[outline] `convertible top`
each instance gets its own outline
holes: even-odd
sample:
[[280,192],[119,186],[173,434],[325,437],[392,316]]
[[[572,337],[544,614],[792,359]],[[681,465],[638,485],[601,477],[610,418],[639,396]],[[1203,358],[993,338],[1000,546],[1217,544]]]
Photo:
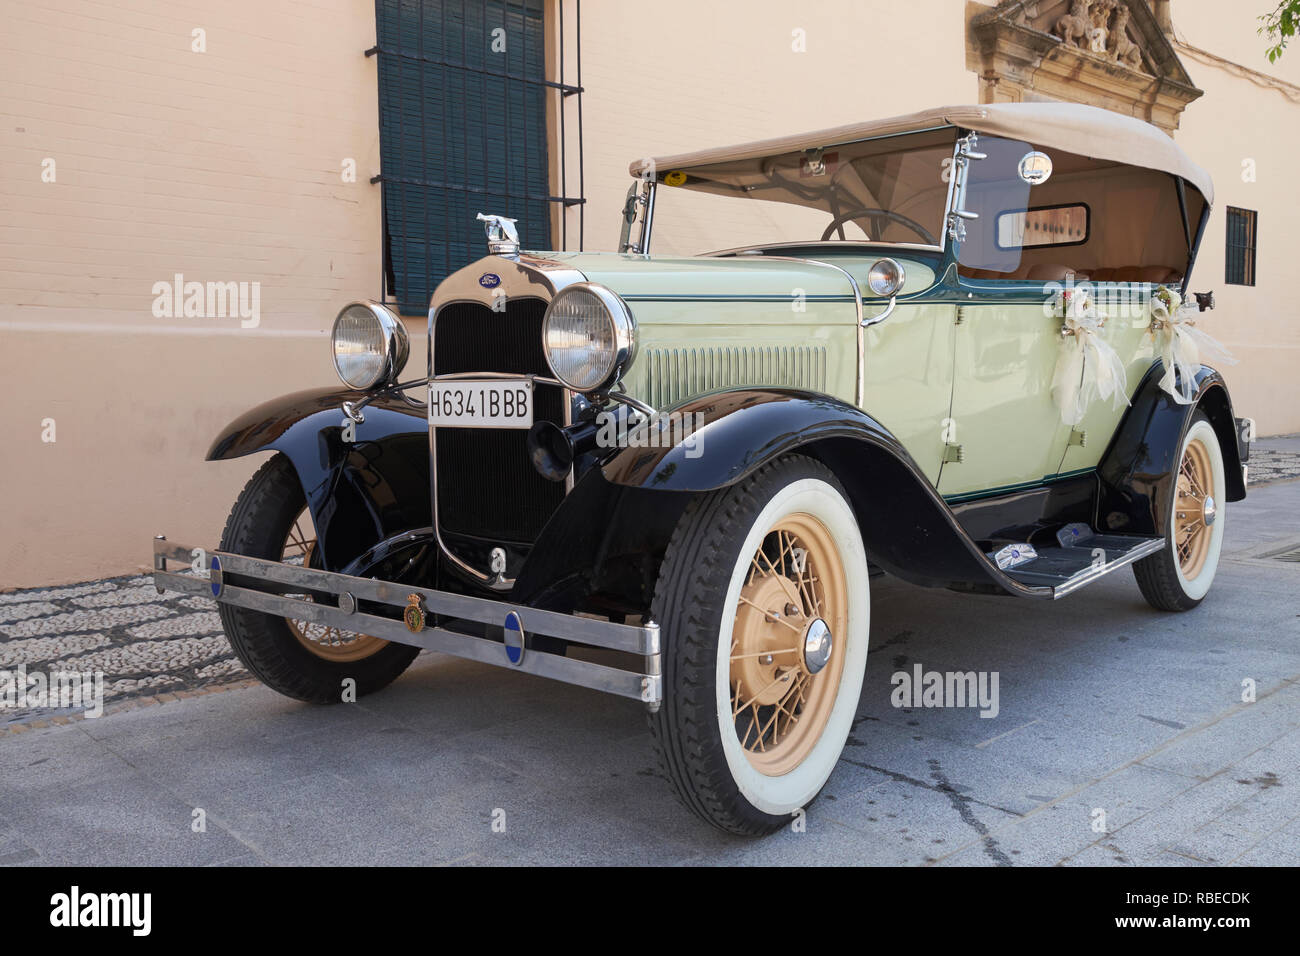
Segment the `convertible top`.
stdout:
[[659,175],[726,162],[731,173],[752,161],[753,173],[759,173],[765,158],[847,144],[875,138],[945,127],[960,127],[1093,158],[1172,173],[1190,183],[1212,204],[1213,184],[1209,173],[1193,161],[1165,132],[1143,121],[1100,108],[1070,103],[1006,103],[998,104],[946,106],[907,115],[761,141],[633,162],[628,169],[635,178],[652,169]]

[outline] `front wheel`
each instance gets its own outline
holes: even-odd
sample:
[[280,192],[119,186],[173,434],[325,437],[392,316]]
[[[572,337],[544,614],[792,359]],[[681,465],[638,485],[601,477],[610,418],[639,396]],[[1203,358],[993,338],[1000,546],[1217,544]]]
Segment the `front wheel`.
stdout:
[[664,702],[650,723],[661,762],[680,799],[694,812],[721,829],[740,834],[766,834],[786,823],[821,791],[839,759],[859,701],[867,653],[870,606],[866,556],[854,513],[840,484],[824,465],[800,455],[769,464],[735,486],[702,496],[687,508],[670,542],[657,585],[654,609],[663,637]]
[[1134,563],[1134,572],[1143,597],[1155,608],[1168,611],[1183,611],[1196,607],[1207,594],[1216,573],[1225,527],[1224,497],[1226,489],[1223,457],[1217,434],[1205,415],[1197,411],[1183,440],[1173,502],[1166,530],[1167,542],[1163,550]]
[[[383,688],[403,672],[419,652],[417,647],[392,643],[373,636],[344,631],[331,626],[291,619],[222,603],[218,606],[224,630],[241,663],[265,684],[286,696],[315,703],[341,702],[345,686],[354,686],[358,696]],[[286,457],[277,453],[254,474],[240,495],[230,515],[221,540],[221,551],[312,567],[315,554],[315,533],[294,468]],[[343,684],[350,678],[356,685]],[[289,595],[309,599],[308,595]]]

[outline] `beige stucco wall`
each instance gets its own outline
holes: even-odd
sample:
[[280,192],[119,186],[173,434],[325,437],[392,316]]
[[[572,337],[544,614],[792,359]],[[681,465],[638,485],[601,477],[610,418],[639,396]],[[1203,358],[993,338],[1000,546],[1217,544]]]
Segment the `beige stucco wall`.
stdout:
[[[907,3],[862,0],[796,4],[785,0],[701,3],[697,0],[664,0],[650,7],[635,3],[584,3],[582,7],[584,110],[588,249],[614,249],[619,235],[619,216],[629,184],[628,164],[634,159],[672,154],[915,111],[948,102],[974,102],[978,83],[965,66],[965,25],[963,0],[913,0]],[[687,254],[734,246],[761,215],[750,206],[764,207],[773,219],[799,225],[799,237],[811,239],[798,216],[769,203],[739,204],[709,197],[698,203],[660,191],[654,252]],[[577,214],[569,212],[572,237]]]
[[[380,268],[379,190],[367,182],[379,166],[375,62],[361,55],[375,37],[374,4],[349,0],[319,0],[310,6],[231,0],[200,2],[49,0],[40,4],[0,2],[0,115],[0,379],[5,385],[7,432],[0,469],[0,587],[44,584],[130,571],[148,562],[151,534],[214,543],[233,498],[257,461],[205,464],[202,456],[219,427],[252,404],[286,391],[335,382],[328,358],[327,331],[334,314],[349,298],[378,295]],[[260,325],[245,330],[239,318],[155,318],[153,285],[178,273],[187,280],[260,283]],[[342,162],[356,159],[356,183],[342,181]],[[191,52],[194,29],[205,30],[206,53]],[[55,419],[55,443],[41,441],[47,418]],[[41,181],[45,159],[54,159],[55,182]]]
[[[1300,430],[1300,306],[1295,297],[1296,262],[1300,259],[1300,242],[1294,230],[1295,211],[1300,208],[1300,183],[1295,174],[1295,154],[1300,145],[1300,54],[1295,45],[1275,64],[1269,64],[1264,54],[1267,42],[1257,34],[1258,16],[1277,5],[1270,0],[1245,0],[1227,7],[1198,0],[1174,0],[1173,13],[1179,56],[1204,95],[1184,111],[1177,141],[1212,174],[1216,189],[1215,205],[1193,276],[1192,289],[1216,291],[1217,308],[1203,317],[1200,326],[1228,346],[1240,364],[1223,368],[1238,414],[1255,417],[1261,434],[1293,433]],[[1257,286],[1226,285],[1224,277],[1226,207],[1230,205],[1258,211]]]
[[[367,182],[379,167],[375,61],[360,54],[374,42],[374,6],[367,0],[315,0],[310,5],[198,0],[48,0],[40,5],[0,0],[0,115],[0,375],[6,386],[9,431],[0,462],[0,588],[55,583],[135,570],[148,561],[149,537],[156,532],[199,543],[216,542],[231,502],[259,459],[207,464],[201,457],[219,427],[251,405],[294,389],[335,383],[327,355],[327,327],[343,302],[379,294],[381,242],[378,188]],[[977,78],[966,68],[965,0],[839,0],[827,2],[663,0],[655,5],[587,1],[582,12],[587,249],[614,248],[630,160],[977,99]],[[1300,244],[1284,230],[1297,198],[1287,170],[1300,128],[1296,102],[1230,71],[1183,56],[1205,96],[1186,111],[1180,141],[1216,175],[1220,197],[1194,287],[1217,289],[1220,307],[1205,324],[1244,359],[1228,373],[1241,413],[1257,415],[1263,433],[1300,430],[1300,406],[1292,372],[1300,343],[1285,286]],[[260,282],[260,324],[245,330],[237,318],[155,318],[153,285],[178,273],[190,281]],[[1174,15],[1189,42],[1300,83],[1300,50],[1277,68],[1266,67],[1250,10],[1233,8],[1229,20],[1251,24],[1225,35],[1223,5],[1177,0]],[[1229,202],[1261,210],[1259,288],[1224,287],[1222,206]],[[739,224],[726,209],[663,228],[666,253],[725,247]],[[570,188],[577,178],[576,97],[567,101]],[[425,337],[418,321],[412,326],[413,368],[422,368]],[[572,0],[568,2],[569,80],[575,79]],[[1256,158],[1257,183],[1240,182],[1241,158]],[[205,30],[207,53],[191,52],[194,29]],[[344,159],[356,159],[356,182],[342,181]],[[55,160],[56,182],[41,181],[45,159]],[[55,419],[56,442],[41,441],[47,418]],[[569,212],[571,245],[576,247],[577,212]]]

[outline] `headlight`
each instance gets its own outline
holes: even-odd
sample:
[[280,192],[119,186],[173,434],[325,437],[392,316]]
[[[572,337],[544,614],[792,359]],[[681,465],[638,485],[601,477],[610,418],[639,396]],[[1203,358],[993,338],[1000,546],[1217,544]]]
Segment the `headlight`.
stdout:
[[879,296],[894,296],[902,287],[905,280],[904,270],[901,264],[890,258],[885,258],[877,261],[871,268],[868,277],[868,285],[872,292]]
[[345,386],[357,390],[367,390],[392,383],[404,367],[409,355],[409,339],[403,323],[391,310],[375,302],[357,302],[348,305],[338,315],[333,326],[331,341],[336,372]]
[[592,283],[581,282],[567,287],[556,295],[547,310],[543,325],[543,342],[546,359],[556,378],[574,391],[587,392],[605,389],[615,384],[631,363],[634,353],[635,323],[625,303],[609,289]]

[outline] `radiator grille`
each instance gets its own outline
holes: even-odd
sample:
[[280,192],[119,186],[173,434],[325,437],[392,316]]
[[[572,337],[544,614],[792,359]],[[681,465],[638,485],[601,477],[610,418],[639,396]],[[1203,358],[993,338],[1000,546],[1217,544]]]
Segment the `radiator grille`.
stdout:
[[666,408],[694,395],[722,388],[746,386],[777,385],[825,392],[827,369],[826,348],[821,346],[743,346],[733,347],[669,349],[665,348],[649,349],[640,360],[646,362],[646,385],[649,404],[657,408]]
[[[445,428],[436,430],[438,517],[442,530],[502,541],[532,543],[564,497],[564,485],[541,477],[531,465],[526,448],[527,430]],[[501,313],[475,303],[452,303],[438,312],[433,344],[434,373],[475,372],[530,373],[550,375],[541,345],[541,326],[547,303],[537,298],[511,299]],[[564,393],[558,386],[536,385],[534,420],[545,419],[562,424]]]

